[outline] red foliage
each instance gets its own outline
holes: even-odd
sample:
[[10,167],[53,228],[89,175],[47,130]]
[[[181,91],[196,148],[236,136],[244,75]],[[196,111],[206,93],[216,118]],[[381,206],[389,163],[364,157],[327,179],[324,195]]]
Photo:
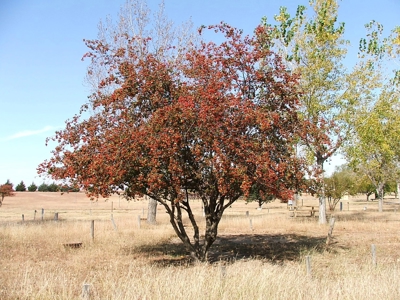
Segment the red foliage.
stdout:
[[[95,41],[88,42],[91,51],[86,57],[92,58],[102,56],[109,66],[109,76],[102,80],[90,103],[83,110],[90,106],[95,112],[91,117],[82,120],[77,116],[67,122],[64,130],[57,132],[53,139],[60,144],[53,152],[53,157],[39,166],[39,173],[50,173],[54,179],[68,179],[79,183],[91,196],[108,195],[123,187],[128,197],[145,194],[157,200],[166,207],[167,212],[179,219],[181,208],[187,211],[192,222],[196,227],[186,195],[188,189],[199,194],[203,202],[207,220],[217,225],[225,209],[256,184],[264,191],[282,198],[288,198],[292,193],[291,189],[303,178],[303,164],[295,157],[294,144],[305,135],[305,127],[297,114],[298,105],[296,85],[296,78],[285,70],[279,58],[265,46],[269,34],[261,27],[257,28],[254,37],[243,37],[239,31],[225,24],[209,27],[227,38],[222,44],[204,43],[198,48],[191,48],[178,59],[161,60],[149,52],[134,51],[128,40],[126,48],[121,49]],[[171,222],[181,239],[186,233],[171,217]],[[214,235],[206,234],[205,252],[215,239],[216,229]],[[108,93],[111,86],[114,92]]]
[[0,185],[0,208],[2,205],[3,201],[6,196],[14,196],[15,194],[14,195],[13,185],[11,184],[5,183],[7,184]]

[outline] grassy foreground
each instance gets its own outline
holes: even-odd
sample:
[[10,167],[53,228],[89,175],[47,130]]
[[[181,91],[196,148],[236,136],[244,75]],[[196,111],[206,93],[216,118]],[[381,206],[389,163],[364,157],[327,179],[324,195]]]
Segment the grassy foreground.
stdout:
[[[400,299],[400,249],[398,200],[391,199],[386,201],[384,213],[376,213],[377,203],[350,200],[344,211],[335,213],[336,222],[331,246],[326,247],[325,242],[329,225],[318,225],[316,217],[291,217],[285,205],[277,202],[270,203],[261,211],[255,209],[257,204],[236,203],[228,210],[220,225],[219,238],[209,254],[210,263],[200,264],[191,262],[177,239],[162,208],[158,210],[158,225],[151,226],[142,221],[139,226],[138,215],[143,216],[147,205],[146,201],[127,202],[115,197],[109,200],[92,204],[81,194],[71,195],[29,193],[18,193],[15,197],[7,198],[0,210],[0,299],[83,299],[85,284],[91,299],[378,299]],[[371,244],[376,245],[377,265],[372,264]],[[307,274],[305,256],[311,257],[311,274]],[[63,246],[75,242],[82,242],[82,247],[76,249]],[[316,205],[316,199],[305,199],[304,206]],[[91,220],[95,221],[94,241],[90,233]],[[54,212],[59,212],[59,221],[53,221]],[[198,213],[201,219],[201,203],[195,203],[198,207]],[[44,221],[41,220],[41,208],[45,208]],[[115,226],[111,222],[111,205]]]

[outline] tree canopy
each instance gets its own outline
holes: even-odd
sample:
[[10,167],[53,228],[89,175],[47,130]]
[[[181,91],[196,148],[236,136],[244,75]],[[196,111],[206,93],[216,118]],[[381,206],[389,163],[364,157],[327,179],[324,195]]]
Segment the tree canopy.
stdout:
[[22,181],[16,186],[15,190],[21,192],[26,191],[26,186],[24,182]]
[[2,205],[5,197],[12,196],[14,196],[15,195],[13,187],[13,185],[8,179],[7,182],[5,184],[1,185],[0,186],[0,208]]
[[[91,197],[106,196],[123,188],[126,197],[146,195],[156,200],[165,207],[174,230],[196,259],[205,260],[209,248],[216,239],[218,226],[225,209],[243,195],[247,195],[253,185],[257,185],[260,193],[265,192],[284,199],[293,196],[293,187],[304,179],[305,165],[295,154],[295,143],[305,135],[307,126],[298,116],[298,100],[297,77],[287,72],[279,57],[266,46],[269,36],[266,28],[258,27],[253,36],[243,36],[240,31],[225,24],[208,27],[225,36],[222,44],[202,43],[197,47],[188,47],[180,59],[170,60],[161,59],[151,52],[145,41],[139,45],[133,36],[126,36],[126,44],[120,47],[103,43],[99,40],[86,41],[90,50],[86,56],[92,59],[100,58],[107,63],[108,76],[99,83],[97,92],[92,95],[89,103],[83,106],[81,114],[90,109],[95,112],[87,118],[77,115],[66,123],[66,129],[57,132],[53,140],[58,142],[51,159],[40,165],[39,172],[48,173],[55,179],[63,179],[78,183]],[[204,237],[200,236],[198,224],[190,205],[189,190],[200,196],[205,212],[206,226]],[[182,220],[184,212],[188,217],[193,229],[193,236],[189,237]]]
[[[119,13],[116,22],[109,16],[105,21],[101,20],[98,27],[99,29],[97,42],[115,49],[122,48],[134,50],[139,58],[145,57],[149,50],[155,58],[160,61],[168,62],[181,59],[183,54],[195,43],[198,37],[190,20],[176,26],[168,17],[165,13],[165,6],[163,0],[160,1],[158,11],[152,12],[145,0],[126,0]],[[102,55],[90,56],[90,63],[86,78],[94,93],[97,93],[98,88],[102,81],[107,79],[109,75],[109,63],[106,56]],[[149,203],[147,217],[147,222],[151,224],[156,221],[157,203],[154,199],[147,197]],[[117,86],[108,84],[102,86],[102,93],[112,93]],[[125,55],[125,59],[129,60],[129,55]]]
[[328,177],[324,179],[326,194],[329,205],[329,210],[334,212],[336,206],[343,197],[347,195],[354,195],[358,192],[356,182],[356,174],[346,165],[341,168],[337,168],[333,174]]
[[31,184],[31,185],[28,186],[28,190],[29,192],[33,192],[37,191],[38,187],[37,186],[33,181]]
[[369,93],[373,81],[367,80],[370,76],[370,69],[365,65],[357,65],[350,72],[343,62],[346,58],[349,41],[344,38],[345,24],[338,19],[339,1],[333,0],[311,0],[309,7],[299,5],[295,14],[291,16],[286,7],[281,7],[280,12],[275,17],[276,24],[268,24],[267,19],[263,19],[263,26],[272,29],[272,46],[283,56],[287,69],[300,76],[299,83],[301,91],[300,104],[300,110],[302,117],[319,130],[309,130],[305,139],[298,142],[316,165],[316,174],[321,188],[318,192],[320,197],[319,218],[319,223],[326,223],[326,204],[323,186],[324,163],[336,152],[340,149],[343,143],[350,135],[351,129],[347,120],[347,115],[352,115],[358,106],[360,99]]
[[350,165],[355,169],[363,173],[368,177],[375,188],[379,197],[379,211],[383,211],[383,195],[385,185],[391,181],[400,181],[400,90],[399,63],[400,45],[398,37],[400,32],[399,28],[395,28],[387,37],[383,36],[383,26],[374,20],[366,25],[367,33],[366,37],[360,40],[359,50],[360,64],[367,66],[372,76],[367,80],[373,83],[375,87],[367,97],[363,98],[358,109],[349,119],[352,126],[352,139],[347,142],[345,153]]

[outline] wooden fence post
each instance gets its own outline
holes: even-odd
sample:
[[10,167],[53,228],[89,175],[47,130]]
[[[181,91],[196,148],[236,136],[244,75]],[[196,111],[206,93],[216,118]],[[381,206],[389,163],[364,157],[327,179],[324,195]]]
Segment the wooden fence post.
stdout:
[[137,219],[138,221],[138,227],[140,230],[141,226],[141,217],[139,214]]
[[371,246],[372,262],[373,266],[376,266],[377,264],[376,249],[376,248],[375,244],[372,244]]
[[306,264],[306,268],[307,276],[311,277],[312,273],[311,272],[311,258],[310,256],[306,256],[305,259]]
[[111,221],[113,225],[115,231],[116,229],[117,231],[117,227],[113,218],[113,214],[111,214]]
[[220,265],[221,277],[222,278],[224,279],[226,276],[226,266],[224,265]]
[[315,217],[315,210],[313,206],[311,209],[311,214],[310,212],[311,216],[311,217]]
[[249,217],[249,211],[246,211],[246,217]]
[[56,212],[54,216],[54,221],[58,221],[58,212]]
[[22,214],[22,222],[24,222],[24,214]]
[[94,239],[94,220],[91,220],[91,238],[93,242]]
[[87,283],[83,284],[82,291],[82,299],[90,299],[90,284],[85,284]]
[[41,215],[41,219],[43,222],[44,218],[44,210],[42,207]]
[[250,230],[251,229],[253,231],[252,219],[249,219]]

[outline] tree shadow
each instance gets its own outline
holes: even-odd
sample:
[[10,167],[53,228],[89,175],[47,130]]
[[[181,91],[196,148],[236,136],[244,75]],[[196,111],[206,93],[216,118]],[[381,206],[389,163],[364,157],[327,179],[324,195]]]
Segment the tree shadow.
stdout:
[[227,261],[235,261],[248,258],[263,259],[278,263],[286,261],[294,261],[299,260],[302,254],[312,252],[321,252],[325,250],[326,237],[314,237],[292,234],[278,234],[272,235],[266,234],[248,235],[223,236],[219,237],[210,250],[208,257],[210,262]]
[[[274,263],[281,263],[287,261],[298,261],[302,256],[311,252],[322,252],[326,250],[326,237],[315,237],[292,234],[277,234],[273,235],[267,234],[256,234],[252,235],[243,234],[237,235],[219,236],[210,249],[208,255],[208,263],[231,262],[243,260],[250,258],[268,260]],[[130,254],[138,255],[143,254],[147,255],[151,262],[157,265],[165,266],[176,265],[189,265],[194,262],[181,242],[175,240],[153,245],[147,245],[131,249]]]
[[178,241],[166,241],[161,243],[155,244],[144,245],[137,247],[122,247],[122,253],[128,256],[132,256],[135,258],[143,258],[147,259],[150,263],[161,266],[187,266],[192,264],[193,260],[190,256],[188,252],[182,242]]

